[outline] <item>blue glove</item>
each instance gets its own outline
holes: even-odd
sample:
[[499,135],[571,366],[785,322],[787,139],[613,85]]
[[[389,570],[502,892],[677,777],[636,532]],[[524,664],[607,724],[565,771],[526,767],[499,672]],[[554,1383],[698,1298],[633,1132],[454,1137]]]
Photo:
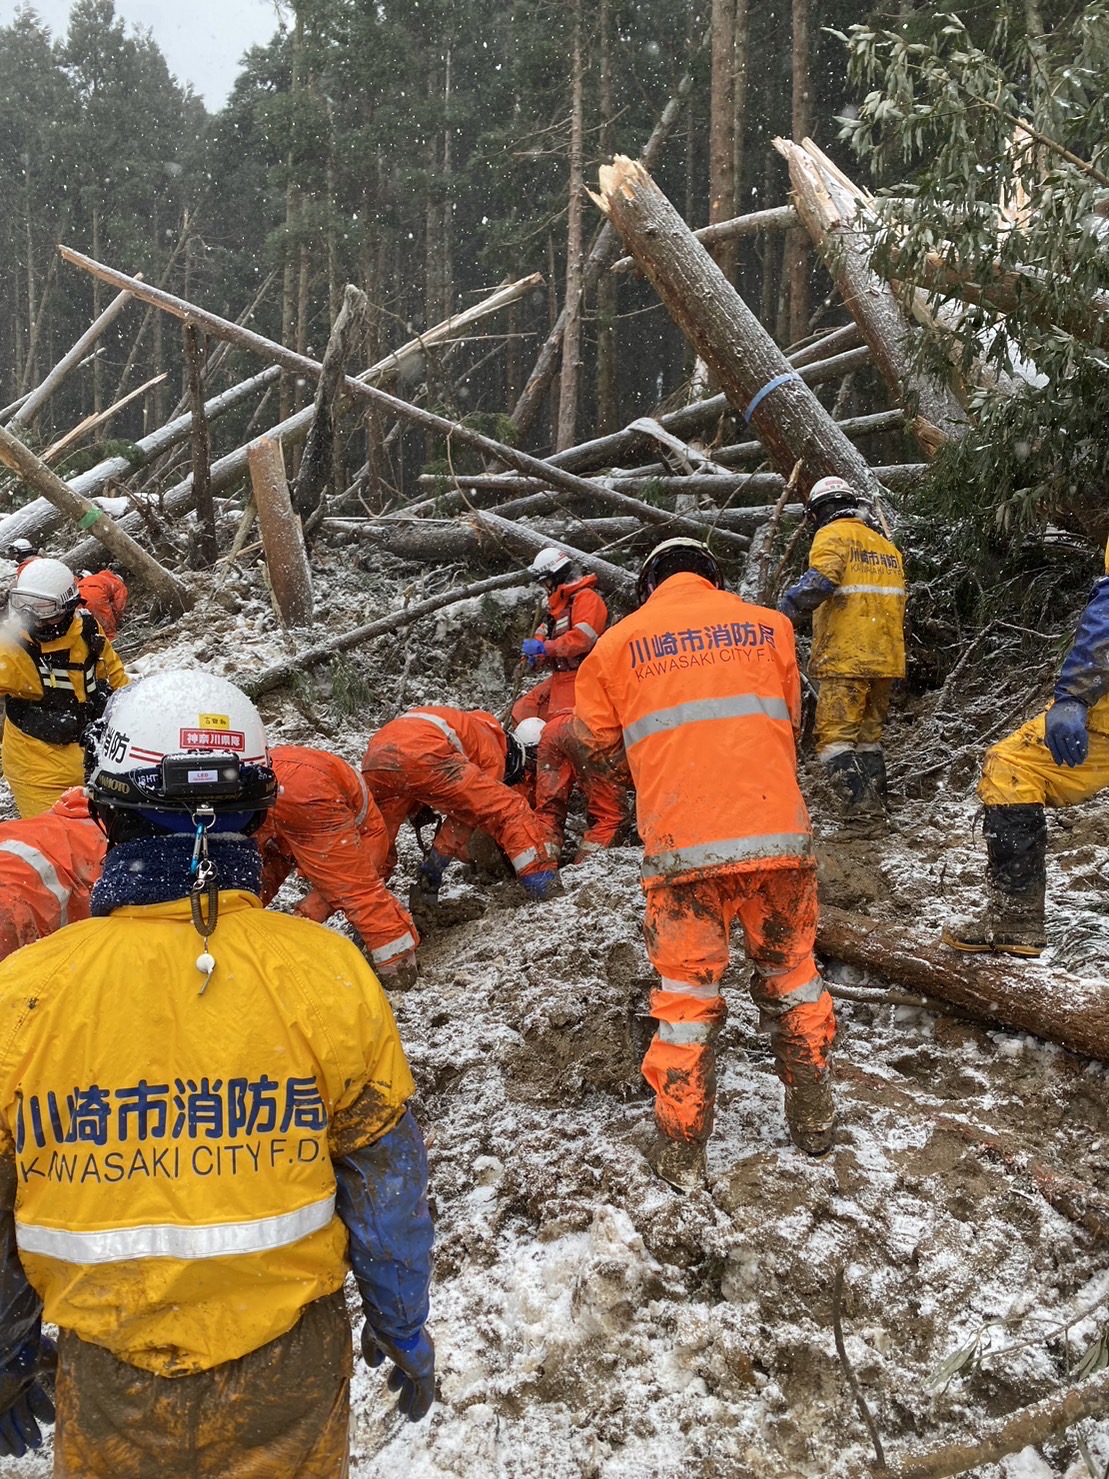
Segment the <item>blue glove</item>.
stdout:
[[1064,660],[1054,691],[1055,701],[1078,700],[1089,708],[1109,691],[1109,575],[1097,580],[1079,623],[1071,649]]
[[779,603],[779,610],[795,623],[799,617],[814,610],[832,595],[837,588],[836,583],[814,568],[809,568],[798,581],[785,592]]
[[416,883],[422,893],[437,894],[441,886],[443,876],[451,860],[431,846],[426,853],[418,869]]
[[523,641],[521,648],[522,655],[527,661],[528,667],[534,669],[546,652],[546,643],[542,639],[528,638]]
[[388,1341],[376,1335],[367,1319],[363,1327],[361,1340],[364,1357],[371,1368],[379,1367],[387,1356],[395,1364],[388,1380],[389,1389],[399,1394],[397,1409],[411,1422],[418,1422],[426,1415],[435,1398],[435,1354],[433,1342],[425,1328],[405,1342]]
[[540,901],[545,901],[561,891],[557,870],[536,871],[519,877],[518,881],[533,898]]
[[55,1411],[52,1397],[57,1356],[56,1345],[47,1336],[24,1342],[0,1377],[0,1401],[6,1403],[0,1417],[0,1456],[20,1458],[30,1450],[41,1448],[43,1439],[39,1424],[48,1425],[54,1423]]
[[1079,699],[1058,699],[1047,712],[1045,724],[1045,741],[1053,759],[1057,766],[1077,767],[1084,763],[1088,755],[1087,708]]

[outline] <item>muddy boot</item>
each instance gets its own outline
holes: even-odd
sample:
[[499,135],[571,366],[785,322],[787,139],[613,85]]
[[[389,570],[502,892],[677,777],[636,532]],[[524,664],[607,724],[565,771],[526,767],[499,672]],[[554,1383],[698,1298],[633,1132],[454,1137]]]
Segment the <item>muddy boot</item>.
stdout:
[[790,1080],[785,1083],[785,1115],[791,1139],[798,1148],[815,1158],[825,1155],[833,1148],[837,1118],[832,1090],[830,1069],[807,1065],[790,1069]]
[[1030,958],[1039,957],[1046,945],[1044,922],[1046,878],[1046,824],[1043,806],[1025,804],[985,807],[983,829],[987,847],[986,906],[974,919],[953,922],[943,930],[942,941],[955,949],[970,953],[995,952]]
[[675,1140],[659,1131],[653,1144],[647,1153],[647,1160],[657,1175],[676,1190],[683,1193],[689,1193],[703,1187],[705,1183],[706,1167],[706,1155],[704,1143],[699,1141]]
[[847,749],[824,760],[825,770],[838,801],[843,835],[864,838],[879,835],[886,830],[885,806],[864,765],[863,755],[867,753]]

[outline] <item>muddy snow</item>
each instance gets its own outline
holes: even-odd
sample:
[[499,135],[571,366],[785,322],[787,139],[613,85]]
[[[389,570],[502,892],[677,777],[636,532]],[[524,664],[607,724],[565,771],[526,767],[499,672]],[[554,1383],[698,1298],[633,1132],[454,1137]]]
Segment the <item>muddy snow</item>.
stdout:
[[[1106,1069],[1031,1038],[889,1003],[882,983],[830,962],[826,976],[854,993],[837,1004],[840,1135],[833,1155],[815,1164],[790,1147],[766,1037],[759,1032],[739,945],[725,987],[731,1015],[719,1042],[719,1100],[706,1189],[684,1198],[655,1179],[642,1156],[652,1130],[651,1105],[637,1068],[650,1031],[636,849],[620,849],[565,871],[566,894],[546,906],[529,903],[513,882],[448,873],[439,923],[421,949],[419,983],[392,1001],[418,1087],[414,1108],[428,1140],[437,1247],[431,1323],[439,1356],[439,1402],[418,1427],[398,1421],[380,1375],[359,1366],[354,1382],[351,1473],[361,1479],[502,1475],[517,1479],[734,1479],[864,1475],[874,1451],[835,1347],[835,1285],[845,1350],[891,1462],[910,1445],[971,1439],[982,1423],[1062,1389],[1109,1319],[1105,1248],[1044,1201],[1025,1165],[1035,1161],[1091,1188],[1104,1188],[1109,1162]],[[525,587],[452,610],[262,701],[272,742],[317,743],[357,762],[371,728],[420,701],[502,709],[535,597]],[[950,909],[975,902],[983,865],[970,769],[961,787],[898,800],[897,832],[880,842],[819,841],[826,898],[932,936]],[[134,616],[120,641],[133,673],[202,662],[231,677],[282,660],[296,643],[279,635],[256,573],[229,577],[217,626],[210,607],[159,633]],[[1100,976],[1109,926],[1104,907],[1109,828],[1096,802],[1052,823],[1050,884],[1053,957],[1069,969]],[[322,568],[314,641],[433,592],[421,583],[362,572],[349,551],[315,557]],[[1083,1425],[1059,1442],[974,1471],[988,1479],[1078,1478],[1109,1464],[1109,1423]],[[405,834],[394,888],[404,897],[419,853]],[[48,1474],[50,1453],[0,1464],[0,1474]],[[913,737],[903,717],[889,735],[894,768]],[[981,1143],[1000,1136],[1016,1154],[1007,1164]],[[969,1354],[945,1379],[936,1371],[959,1350]],[[462,581],[442,572],[435,588]]]

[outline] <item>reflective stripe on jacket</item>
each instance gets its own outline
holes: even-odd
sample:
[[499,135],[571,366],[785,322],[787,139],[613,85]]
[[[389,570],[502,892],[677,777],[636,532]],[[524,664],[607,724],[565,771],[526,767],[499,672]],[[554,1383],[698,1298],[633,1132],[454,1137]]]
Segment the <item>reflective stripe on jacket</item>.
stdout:
[[644,886],[792,861],[811,850],[811,828],[796,778],[795,734],[800,722],[800,688],[791,623],[778,613],[750,604],[689,572],[666,579],[640,609],[607,631],[578,672],[575,730],[595,755],[615,756],[623,746],[636,790],[638,827],[644,842]]
[[[292,1327],[304,1306],[340,1287],[346,1272],[347,1231],[336,1216],[332,1145],[371,1144],[396,1125],[414,1088],[385,995],[355,946],[333,932],[300,919],[264,912],[250,893],[224,892],[210,947],[217,963],[205,989],[196,965],[200,945],[187,901],[121,908],[39,941],[0,967],[0,1152],[17,1172],[16,1236],[26,1275],[44,1300],[45,1317],[134,1365],[169,1376],[204,1370],[258,1348]],[[354,1144],[344,1114],[368,1087],[373,1111]]]
[[813,677],[844,676],[904,677],[905,671],[904,623],[906,594],[902,557],[894,545],[858,518],[840,518],[818,530],[809,554],[809,566],[833,582],[837,588],[814,612],[812,654],[809,667]]
[[596,589],[597,576],[590,574],[575,582],[557,587],[547,599],[547,615],[534,634],[546,643],[544,662],[558,671],[569,671],[577,668],[592,649],[608,622],[608,607]]
[[28,820],[0,823],[0,959],[24,945],[54,932],[67,923],[89,918],[89,893],[101,870],[106,844],[103,833],[89,815],[87,801],[81,789],[68,790],[50,810]]

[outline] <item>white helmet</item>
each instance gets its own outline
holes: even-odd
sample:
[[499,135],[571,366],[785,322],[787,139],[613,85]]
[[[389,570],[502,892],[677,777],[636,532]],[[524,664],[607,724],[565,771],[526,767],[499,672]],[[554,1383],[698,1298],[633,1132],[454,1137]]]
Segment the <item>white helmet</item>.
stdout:
[[831,475],[819,479],[810,490],[805,510],[809,516],[815,518],[837,509],[845,510],[849,507],[853,508],[867,501],[865,495],[857,491],[845,480],[839,476]]
[[170,818],[211,813],[242,825],[243,817],[270,807],[276,798],[276,781],[259,712],[242,691],[226,679],[200,670],[177,670],[150,676],[116,691],[95,731],[88,792],[95,807],[138,811],[172,830]]
[[573,562],[562,550],[550,547],[540,551],[528,569],[529,573],[536,579],[544,582],[561,583],[570,575],[573,569]]
[[29,560],[18,575],[9,597],[10,609],[30,632],[36,635],[59,636],[64,632],[79,604],[79,596],[73,572],[60,560],[39,557]]
[[536,717],[528,717],[515,726],[513,733],[518,742],[524,747],[525,751],[536,750],[546,725],[543,719]]

